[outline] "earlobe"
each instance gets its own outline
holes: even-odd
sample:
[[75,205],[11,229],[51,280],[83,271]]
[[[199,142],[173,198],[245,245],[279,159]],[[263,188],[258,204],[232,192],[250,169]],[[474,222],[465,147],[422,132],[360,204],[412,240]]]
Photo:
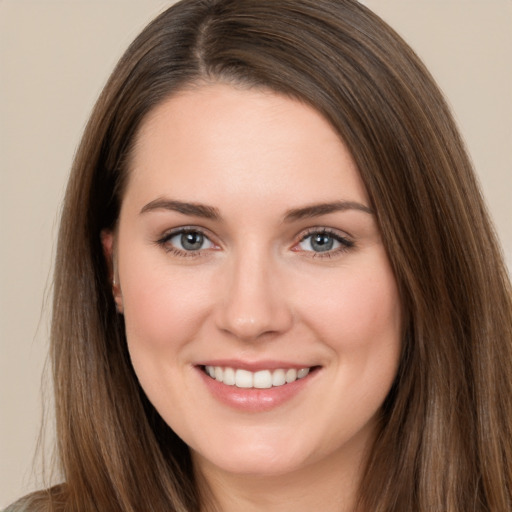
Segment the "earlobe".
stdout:
[[116,262],[115,239],[115,235],[113,230],[101,230],[101,241],[104,255],[108,270],[109,270],[109,279],[112,286],[112,292],[116,307],[116,308],[119,313],[123,313],[123,303]]

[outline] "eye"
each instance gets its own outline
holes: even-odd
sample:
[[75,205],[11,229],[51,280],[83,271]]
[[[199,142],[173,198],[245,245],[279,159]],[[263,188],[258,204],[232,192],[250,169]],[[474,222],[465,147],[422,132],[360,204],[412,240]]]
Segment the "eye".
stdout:
[[214,248],[215,246],[211,240],[203,233],[197,229],[188,228],[184,229],[176,230],[168,234],[158,241],[159,244],[165,247],[168,251],[173,252],[179,255],[191,255],[200,251]]
[[297,246],[300,251],[311,252],[320,255],[323,253],[327,256],[347,249],[353,247],[354,243],[338,234],[325,229],[310,232],[301,239]]

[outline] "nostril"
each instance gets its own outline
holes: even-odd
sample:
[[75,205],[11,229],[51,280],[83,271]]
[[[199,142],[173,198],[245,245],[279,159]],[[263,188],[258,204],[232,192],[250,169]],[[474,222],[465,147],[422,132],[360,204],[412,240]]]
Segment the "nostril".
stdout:
[[217,321],[218,328],[222,331],[241,340],[248,341],[254,341],[276,337],[290,329],[292,322],[292,316],[284,301],[280,303],[279,300],[273,301],[267,298],[267,300],[255,301],[235,301],[220,310]]

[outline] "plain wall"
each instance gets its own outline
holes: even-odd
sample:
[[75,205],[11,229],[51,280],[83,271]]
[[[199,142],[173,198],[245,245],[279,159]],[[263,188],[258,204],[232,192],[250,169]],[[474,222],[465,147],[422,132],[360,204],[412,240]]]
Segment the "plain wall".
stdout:
[[[39,466],[32,461],[41,421],[41,377],[47,351],[51,269],[60,203],[73,155],[92,105],[118,57],[147,21],[172,2],[160,0],[54,0],[0,0],[0,405],[0,507],[41,485]],[[365,4],[372,8],[401,33],[425,61],[447,96],[466,140],[506,254],[508,265],[512,267],[512,2],[507,0],[365,0]],[[50,427],[52,419],[50,403],[48,416]]]

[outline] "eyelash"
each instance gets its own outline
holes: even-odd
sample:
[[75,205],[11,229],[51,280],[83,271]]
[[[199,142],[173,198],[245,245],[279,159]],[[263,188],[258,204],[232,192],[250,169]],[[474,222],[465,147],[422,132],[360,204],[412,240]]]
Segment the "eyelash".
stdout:
[[[310,228],[305,233],[301,233],[300,238],[294,244],[292,249],[295,252],[303,252],[307,257],[318,258],[331,258],[343,253],[351,249],[355,246],[354,242],[342,236],[334,230],[327,228]],[[205,231],[199,228],[190,226],[186,227],[178,228],[167,233],[155,242],[166,251],[178,257],[198,257],[203,256],[204,252],[210,249],[202,249],[195,251],[191,251],[182,250],[169,243],[171,239],[177,236],[187,234],[199,234],[215,246],[210,237]],[[294,248],[304,242],[313,235],[325,235],[331,238],[341,246],[333,250],[326,250],[325,252],[311,251],[303,251]]]
[[194,251],[188,251],[182,250],[169,243],[171,239],[177,236],[187,234],[197,234],[202,235],[205,239],[210,241],[214,245],[207,233],[200,228],[189,226],[191,227],[184,227],[173,230],[164,234],[156,243],[160,246],[167,252],[179,257],[201,257],[206,249]]
[[345,237],[341,236],[338,232],[328,228],[309,228],[306,232],[301,234],[299,241],[295,243],[294,247],[295,247],[314,235],[325,235],[333,239],[340,244],[340,247],[333,250],[329,250],[324,252],[310,251],[303,251],[308,257],[317,258],[330,258],[335,257],[355,247],[354,242]]

